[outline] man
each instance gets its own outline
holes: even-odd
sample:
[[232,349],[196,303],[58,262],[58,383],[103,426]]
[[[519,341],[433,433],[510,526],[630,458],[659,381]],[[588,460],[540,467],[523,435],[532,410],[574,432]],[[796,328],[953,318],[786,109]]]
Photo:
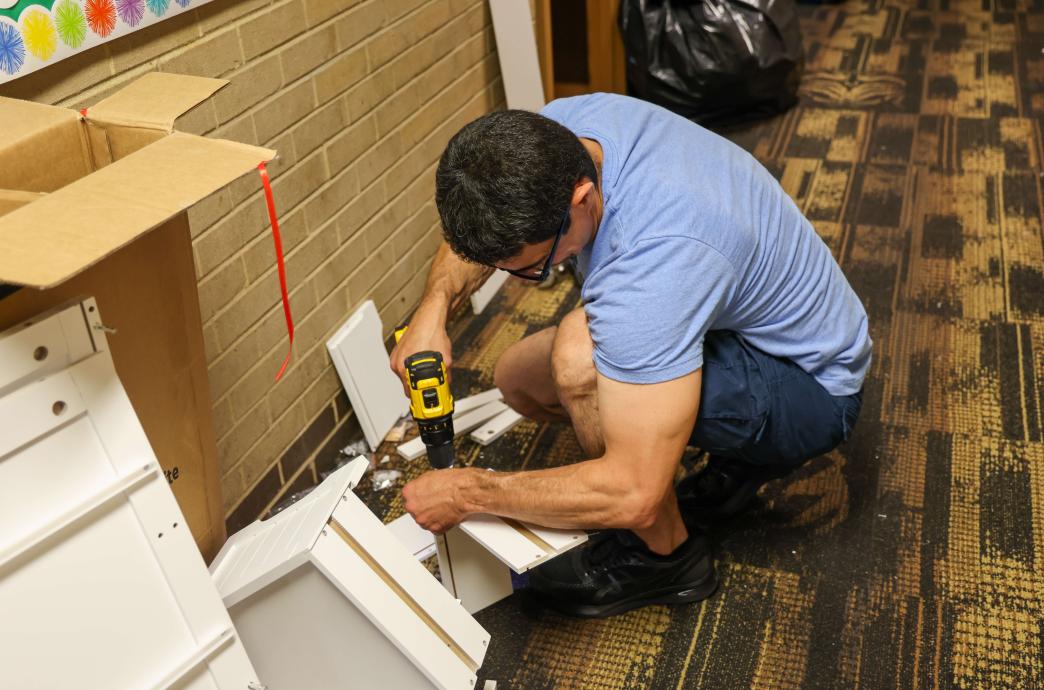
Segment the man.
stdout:
[[[650,104],[617,95],[597,94],[554,101],[538,115],[521,111],[494,112],[465,126],[449,143],[436,172],[436,200],[447,240],[435,258],[424,295],[408,331],[391,356],[392,367],[403,377],[403,358],[422,349],[438,349],[450,362],[446,317],[497,267],[530,280],[542,280],[555,265],[575,257],[582,279],[582,306],[553,327],[529,336],[507,350],[496,365],[495,380],[509,406],[538,421],[570,421],[588,460],[567,466],[510,474],[463,468],[426,473],[404,487],[405,507],[421,526],[440,533],[474,513],[490,513],[552,527],[602,529],[585,545],[532,571],[531,588],[544,603],[572,616],[608,616],[649,604],[697,601],[712,594],[716,581],[710,547],[698,526],[742,511],[760,486],[846,440],[860,410],[862,383],[872,355],[865,311],[823,242],[771,175],[746,152],[703,128]],[[685,447],[691,443],[711,454],[705,469],[673,486]]]

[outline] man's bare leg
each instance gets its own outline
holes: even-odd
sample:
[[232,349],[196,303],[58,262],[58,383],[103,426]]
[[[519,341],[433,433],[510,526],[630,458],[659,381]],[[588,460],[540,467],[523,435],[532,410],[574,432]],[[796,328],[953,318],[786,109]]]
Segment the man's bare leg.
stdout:
[[527,337],[508,348],[497,361],[494,373],[494,382],[503,394],[505,403],[520,414],[538,421],[551,422],[569,421],[569,416],[559,400],[552,376],[551,363],[551,351],[558,327],[550,327]]

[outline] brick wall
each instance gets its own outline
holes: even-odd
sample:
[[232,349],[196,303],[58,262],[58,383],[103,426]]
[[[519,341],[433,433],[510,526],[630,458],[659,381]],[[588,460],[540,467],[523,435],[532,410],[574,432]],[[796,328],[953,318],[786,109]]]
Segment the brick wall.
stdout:
[[0,94],[78,108],[91,104],[149,70],[157,70],[229,79],[232,84],[177,122],[179,130],[276,148],[280,157],[269,166],[279,210],[296,331],[293,363],[280,384],[271,383],[286,352],[286,336],[266,212],[254,177],[246,178],[199,204],[190,212],[227,523],[231,532],[256,518],[282,497],[316,481],[316,472],[334,461],[338,449],[360,434],[325,348],[326,339],[364,299],[375,300],[387,331],[416,305],[440,234],[433,196],[434,167],[449,137],[466,122],[504,104],[488,6],[482,0],[216,0],[193,11],[87,52],[0,88]]

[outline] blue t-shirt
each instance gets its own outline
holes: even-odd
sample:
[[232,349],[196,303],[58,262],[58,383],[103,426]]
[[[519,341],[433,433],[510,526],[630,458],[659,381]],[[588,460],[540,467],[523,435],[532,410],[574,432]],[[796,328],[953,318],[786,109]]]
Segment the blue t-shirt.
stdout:
[[746,151],[717,135],[660,107],[619,95],[595,94],[551,101],[541,112],[581,137],[598,141],[604,153],[601,181],[605,212],[594,240],[576,259],[584,279],[582,297],[593,341],[596,369],[613,380],[635,383],[657,383],[687,375],[703,366],[703,338],[709,330],[733,330],[764,352],[794,361],[833,395],[848,395],[859,391],[872,357],[866,312],[824,242],[770,173]]

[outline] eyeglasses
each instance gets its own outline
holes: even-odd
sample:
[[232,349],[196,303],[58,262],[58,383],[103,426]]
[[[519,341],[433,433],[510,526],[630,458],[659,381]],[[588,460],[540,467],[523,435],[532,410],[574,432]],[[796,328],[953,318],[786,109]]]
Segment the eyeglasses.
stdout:
[[562,237],[568,230],[570,222],[570,214],[572,203],[567,208],[557,233],[549,254],[544,262],[539,274],[532,273],[535,267],[531,266],[521,269],[501,269],[514,276],[527,280],[542,282],[547,279],[553,266],[552,262]]

